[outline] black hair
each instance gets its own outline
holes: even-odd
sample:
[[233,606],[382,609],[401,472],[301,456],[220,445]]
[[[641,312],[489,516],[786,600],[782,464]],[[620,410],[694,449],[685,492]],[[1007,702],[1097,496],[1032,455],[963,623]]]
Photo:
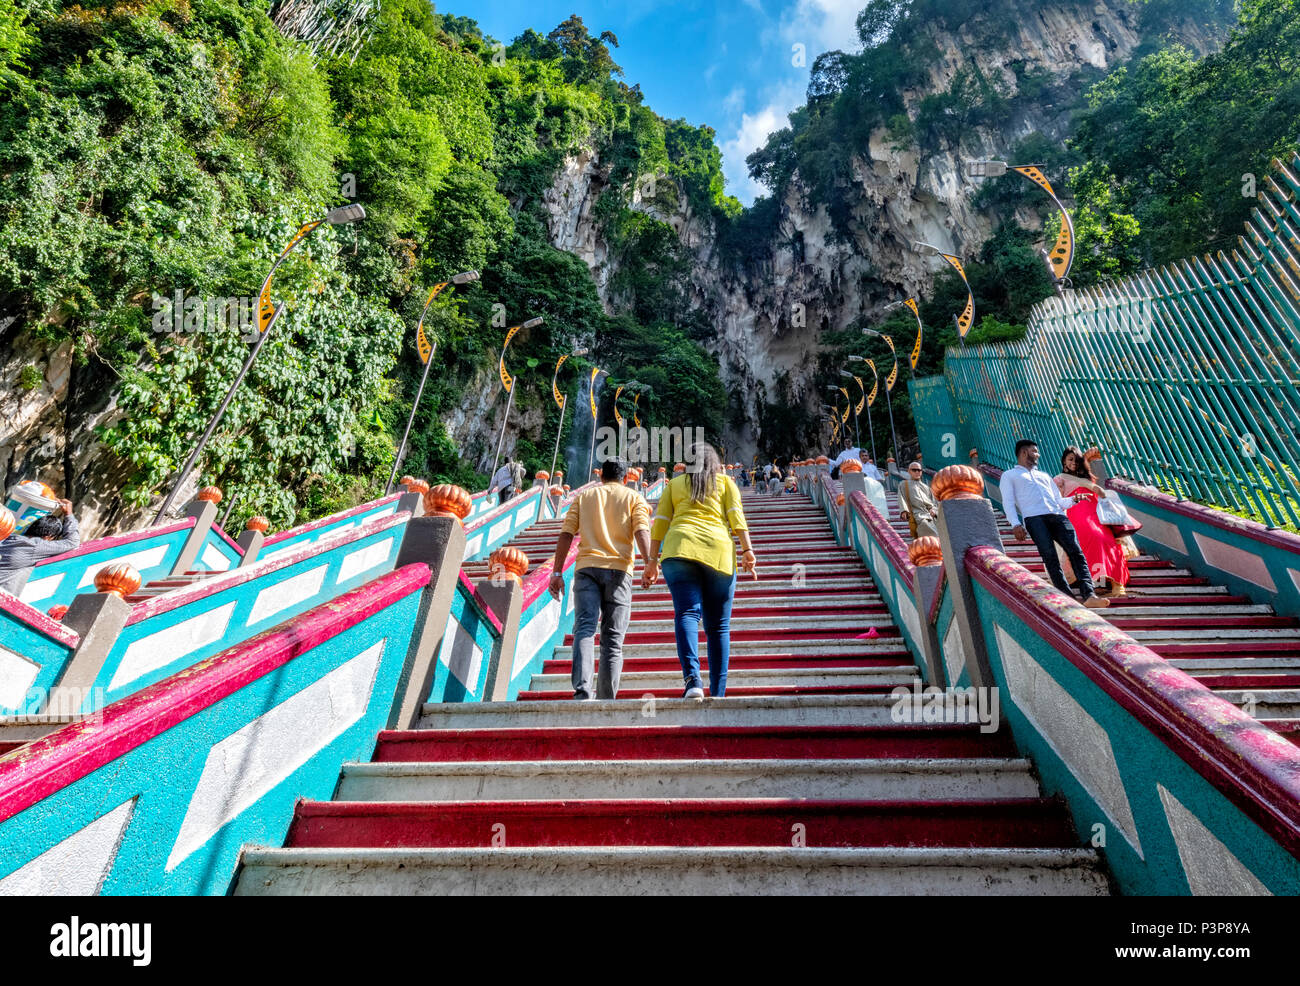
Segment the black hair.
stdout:
[[1032,446],[1036,446],[1039,444],[1034,440],[1026,439],[1022,439],[1016,443],[1015,450],[1015,456],[1018,461],[1021,451],[1025,448]]
[[619,459],[611,459],[606,461],[602,464],[601,471],[601,475],[602,481],[622,481],[625,477],[628,471],[628,467],[626,463]]
[[[1063,473],[1080,478],[1091,478],[1091,472],[1085,461],[1084,454],[1080,449],[1074,446],[1069,446],[1061,454],[1061,468]],[[1071,455],[1075,455],[1075,469],[1071,470],[1066,467],[1066,458]]]
[[47,515],[37,519],[27,530],[27,536],[38,538],[48,538],[61,536],[64,528],[62,517]]

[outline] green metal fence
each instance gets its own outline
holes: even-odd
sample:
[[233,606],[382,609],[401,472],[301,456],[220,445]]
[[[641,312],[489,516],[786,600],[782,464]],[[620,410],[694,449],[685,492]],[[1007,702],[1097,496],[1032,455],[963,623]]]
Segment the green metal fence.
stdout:
[[1275,161],[1277,179],[1270,177],[1236,250],[1186,260],[1122,280],[1048,299],[1034,308],[1024,340],[948,350],[944,372],[964,423],[969,423],[983,461],[1005,468],[1014,464],[1014,442],[1027,436],[1036,439],[1050,468],[1065,445],[1100,445],[1112,471],[1181,495],[1254,515],[1270,526],[1300,523],[1300,213],[1300,154],[1287,167]]

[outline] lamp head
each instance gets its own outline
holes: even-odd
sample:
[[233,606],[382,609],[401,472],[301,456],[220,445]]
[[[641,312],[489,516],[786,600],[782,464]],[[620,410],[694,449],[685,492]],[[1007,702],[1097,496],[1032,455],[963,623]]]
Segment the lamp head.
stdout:
[[589,353],[589,349],[584,347],[584,348],[575,349],[572,355],[575,357],[585,356]]
[[450,282],[454,285],[461,285],[480,280],[480,273],[476,270],[469,270],[457,274],[452,277]]
[[343,225],[352,223],[365,218],[366,214],[364,207],[358,203],[352,203],[330,210],[326,215],[326,221],[334,225]]
[[912,247],[915,252],[925,256],[938,256],[943,252],[938,248],[930,244],[919,241],[913,241]]
[[846,370],[840,369],[840,376],[845,377],[850,377],[854,376]]
[[528,329],[544,323],[544,318],[540,316],[529,319],[521,324],[521,329]]
[[865,358],[859,355],[850,355],[848,358],[850,362],[861,363],[866,361]]
[[1008,171],[1008,165],[1005,161],[987,160],[968,160],[967,165],[967,175],[971,178],[989,178],[1003,176]]

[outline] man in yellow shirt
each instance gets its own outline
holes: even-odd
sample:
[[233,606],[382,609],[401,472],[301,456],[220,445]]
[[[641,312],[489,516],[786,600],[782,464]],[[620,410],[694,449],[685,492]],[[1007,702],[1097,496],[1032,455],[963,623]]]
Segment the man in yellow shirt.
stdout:
[[575,535],[580,537],[572,590],[575,602],[574,639],[572,653],[572,678],[575,700],[593,699],[594,636],[599,622],[601,651],[595,699],[616,699],[622,663],[621,645],[630,619],[635,544],[645,558],[649,552],[649,507],[640,492],[623,484],[629,467],[621,461],[613,458],[602,464],[601,485],[576,497],[567,514],[558,538],[549,590],[557,600],[563,593],[562,569]]

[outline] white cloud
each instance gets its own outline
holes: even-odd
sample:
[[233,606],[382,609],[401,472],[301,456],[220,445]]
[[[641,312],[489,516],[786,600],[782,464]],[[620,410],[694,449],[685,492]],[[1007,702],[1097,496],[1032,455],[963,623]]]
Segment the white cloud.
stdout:
[[739,124],[731,138],[722,142],[723,168],[729,192],[747,204],[759,195],[765,194],[767,190],[750,178],[745,162],[747,156],[765,143],[770,134],[787,126],[789,113],[804,103],[805,94],[803,82],[788,82],[769,92],[766,104],[755,113],[743,113]]
[[856,50],[860,47],[856,31],[856,19],[863,6],[862,0],[798,0],[793,7],[783,12],[780,30],[782,39],[790,43],[802,43],[806,45],[809,66],[818,54],[830,50]]

